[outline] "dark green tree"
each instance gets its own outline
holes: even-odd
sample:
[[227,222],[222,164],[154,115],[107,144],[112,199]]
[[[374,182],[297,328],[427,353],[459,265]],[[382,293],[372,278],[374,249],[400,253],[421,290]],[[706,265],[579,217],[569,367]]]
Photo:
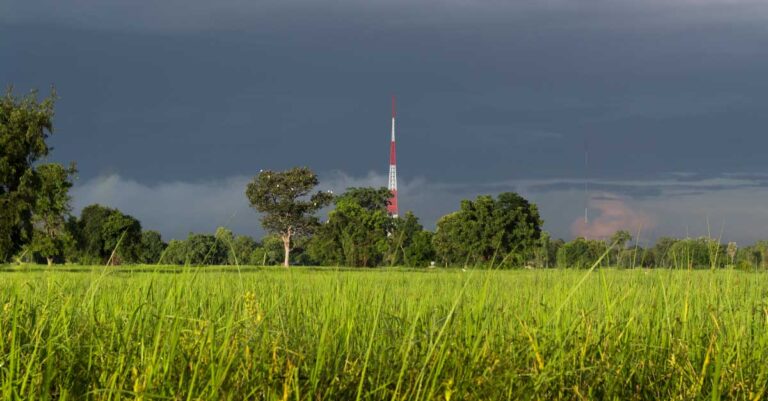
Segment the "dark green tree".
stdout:
[[167,246],[167,244],[163,242],[160,233],[156,231],[149,230],[142,232],[141,237],[140,255],[139,259],[142,264],[155,264],[159,262],[161,257]]
[[184,264],[200,266],[209,265],[223,265],[227,264],[227,249],[225,244],[217,239],[215,235],[205,234],[198,234],[190,233],[188,237],[184,242],[185,248],[185,260]]
[[668,248],[667,255],[671,263],[671,267],[679,269],[712,268],[722,267],[726,258],[722,257],[726,253],[724,245],[720,244],[715,240],[704,236],[699,238],[687,238],[676,241],[673,245]]
[[250,259],[250,263],[257,266],[274,266],[282,263],[284,258],[283,242],[278,235],[268,234],[261,239],[261,243],[256,243],[256,246],[251,253]]
[[[529,265],[539,268],[546,268],[551,267],[555,260],[556,250],[552,252],[553,243],[548,232],[542,231],[538,244],[534,249],[532,258],[529,262]],[[555,242],[554,246],[557,246]]]
[[407,256],[406,249],[410,247],[414,240],[415,236],[423,231],[423,226],[419,223],[418,219],[410,210],[398,218],[392,219],[388,237],[387,263],[391,266],[399,265],[418,266],[423,266],[422,261],[410,260]]
[[169,241],[168,245],[164,251],[158,263],[160,264],[173,265],[184,265],[187,263],[186,250],[186,246],[185,241],[173,239]]
[[338,228],[335,224],[323,223],[316,229],[314,234],[307,244],[307,254],[316,264],[326,266],[340,266],[344,264],[344,255],[340,241],[340,234]]
[[235,237],[232,231],[224,227],[218,227],[214,235],[216,239],[224,249],[226,255],[224,264],[230,265],[234,265],[239,264],[239,260],[237,260],[236,255],[232,249]]
[[142,233],[141,225],[138,220],[117,210],[99,205],[90,205],[83,209],[78,226],[78,237],[83,255],[82,260],[87,263],[106,263],[111,265],[138,262],[140,252]]
[[633,238],[629,231],[623,230],[617,230],[606,243],[613,246],[608,256],[608,263],[620,267],[629,267],[632,263],[636,252],[632,252],[627,249],[628,244],[632,241]]
[[[590,268],[598,261],[608,248],[604,241],[587,239],[579,237],[562,245],[559,249],[557,255],[557,266],[561,268]],[[601,266],[608,263],[603,259],[601,262]]]
[[438,222],[434,240],[435,249],[440,259],[447,264],[477,263],[498,266],[519,266],[531,258],[539,245],[542,221],[536,206],[517,194],[508,192],[500,194],[496,199],[488,195],[478,196],[474,201],[462,200],[459,211],[441,218]]
[[59,164],[44,164],[36,167],[35,182],[37,196],[34,203],[32,220],[34,229],[32,240],[28,246],[28,250],[45,258],[50,267],[53,263],[55,258],[63,259],[64,251],[74,240],[66,228],[66,222],[71,212],[69,190],[72,186],[71,178],[76,172],[74,165],[67,168]]
[[259,244],[251,237],[246,235],[239,235],[234,238],[230,251],[228,264],[236,264],[253,265],[262,263],[260,258],[258,261],[252,260],[253,253],[258,247]]
[[346,197],[337,200],[335,210],[329,213],[328,224],[336,227],[345,265],[366,267],[375,266],[381,263],[388,246],[387,241],[387,234],[391,219],[387,214],[386,210],[370,210],[358,204],[354,198]]
[[103,249],[103,255],[108,255],[107,265],[115,265],[138,262],[139,259],[142,229],[139,221],[131,216],[127,215],[115,210],[107,219],[102,227]]
[[626,248],[628,244],[632,241],[633,238],[629,231],[623,230],[619,230],[614,233],[609,241],[609,244],[613,244],[614,248],[620,250]]
[[474,253],[474,251],[468,242],[472,240],[468,227],[463,220],[463,215],[459,212],[453,212],[440,218],[437,222],[437,228],[432,240],[436,256],[440,263],[445,266],[454,265],[468,265]]
[[406,264],[409,266],[418,267],[423,267],[430,266],[435,259],[435,252],[432,244],[433,232],[422,230],[415,233],[412,237],[410,243],[406,246],[404,251]]
[[390,246],[388,233],[391,237],[395,219],[389,218],[386,208],[391,194],[387,188],[349,188],[345,193],[335,199],[335,209],[329,212],[328,221],[320,227],[308,245],[308,253],[315,262],[324,265],[339,265],[368,267],[380,265],[385,262],[384,258]]
[[674,264],[673,259],[673,255],[670,254],[669,251],[674,244],[679,240],[675,238],[669,237],[659,237],[651,250],[653,254],[653,258],[656,267],[672,267]]
[[53,133],[52,121],[54,113],[55,92],[40,102],[35,91],[20,99],[13,95],[12,88],[9,88],[4,96],[0,97],[0,262],[7,260],[31,240],[33,231],[32,213],[36,198],[34,162],[49,154],[50,149],[45,140]]
[[565,244],[565,241],[559,238],[557,239],[548,241],[547,248],[547,266],[544,267],[557,267],[557,257],[559,249]]
[[309,235],[320,223],[314,214],[332,201],[333,195],[328,192],[316,192],[310,196],[310,192],[318,185],[318,178],[309,168],[299,167],[280,172],[270,171],[263,171],[248,184],[245,192],[250,204],[254,209],[262,214],[261,222],[263,227],[269,232],[279,235],[283,243],[284,256],[283,265],[288,268],[290,260],[290,254],[294,237],[301,237]]
[[[216,232],[216,238],[226,249],[227,255],[226,264],[232,265],[255,264],[251,261],[254,250],[259,246],[252,237],[242,235],[236,236],[228,229],[223,227],[219,227]],[[261,260],[257,261],[260,265]]]

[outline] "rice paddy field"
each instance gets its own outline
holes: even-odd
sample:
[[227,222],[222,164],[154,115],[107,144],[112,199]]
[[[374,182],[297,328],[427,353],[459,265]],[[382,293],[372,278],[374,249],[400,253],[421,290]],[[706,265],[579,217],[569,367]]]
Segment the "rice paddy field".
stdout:
[[619,400],[764,399],[768,377],[768,278],[767,274],[729,271],[624,270],[608,269],[591,271],[557,270],[478,271],[444,270],[345,270],[298,268],[153,268],[4,267],[0,272],[0,393],[5,400],[121,400],[419,400],[614,399]]

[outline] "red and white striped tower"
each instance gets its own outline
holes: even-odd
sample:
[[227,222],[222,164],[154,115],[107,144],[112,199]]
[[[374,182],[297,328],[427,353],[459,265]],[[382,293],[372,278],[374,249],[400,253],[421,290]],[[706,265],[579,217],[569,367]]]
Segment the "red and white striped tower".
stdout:
[[398,206],[397,183],[396,156],[395,124],[395,117],[396,113],[395,104],[395,97],[392,95],[392,108],[391,137],[390,150],[389,173],[388,188],[392,194],[387,209],[390,216],[397,218],[398,216]]

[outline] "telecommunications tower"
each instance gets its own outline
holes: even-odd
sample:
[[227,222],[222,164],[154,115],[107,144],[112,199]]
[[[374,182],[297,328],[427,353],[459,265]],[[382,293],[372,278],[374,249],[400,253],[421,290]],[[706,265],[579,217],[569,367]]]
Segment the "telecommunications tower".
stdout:
[[387,209],[389,215],[396,218],[398,217],[398,206],[397,183],[396,156],[395,124],[395,117],[396,113],[395,104],[395,97],[392,95],[392,110],[391,133],[390,152],[389,171],[388,188],[392,194]]

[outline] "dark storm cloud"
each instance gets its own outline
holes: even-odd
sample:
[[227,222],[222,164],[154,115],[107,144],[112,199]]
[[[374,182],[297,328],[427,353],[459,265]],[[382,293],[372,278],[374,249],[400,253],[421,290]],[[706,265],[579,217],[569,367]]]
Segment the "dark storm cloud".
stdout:
[[[30,1],[12,0],[0,3],[0,50],[6,57],[0,65],[0,77],[21,91],[55,84],[61,99],[57,108],[54,160],[78,162],[81,176],[78,195],[83,199],[109,199],[123,207],[137,207],[120,191],[104,197],[87,190],[111,176],[142,194],[163,193],[173,183],[219,192],[263,168],[282,168],[303,164],[321,172],[342,171],[349,177],[369,177],[368,172],[386,170],[390,93],[398,94],[399,169],[403,182],[424,181],[434,194],[414,195],[428,225],[443,211],[455,209],[458,197],[527,189],[543,207],[548,227],[564,236],[582,204],[578,180],[587,175],[596,190],[627,196],[627,207],[641,205],[668,214],[659,199],[691,196],[717,211],[707,196],[761,196],[766,179],[723,176],[729,172],[767,174],[768,82],[762,77],[768,66],[768,2],[731,0],[611,1],[461,1],[457,0],[336,2],[242,0],[138,2],[125,0]],[[148,222],[178,233],[169,214],[147,212]],[[241,187],[221,212],[242,208]],[[192,228],[213,226],[223,219],[215,212]],[[591,158],[586,174],[582,161],[585,142]],[[718,184],[718,178],[749,182]],[[661,188],[637,182],[661,183]],[[734,215],[741,211],[720,206]]]

